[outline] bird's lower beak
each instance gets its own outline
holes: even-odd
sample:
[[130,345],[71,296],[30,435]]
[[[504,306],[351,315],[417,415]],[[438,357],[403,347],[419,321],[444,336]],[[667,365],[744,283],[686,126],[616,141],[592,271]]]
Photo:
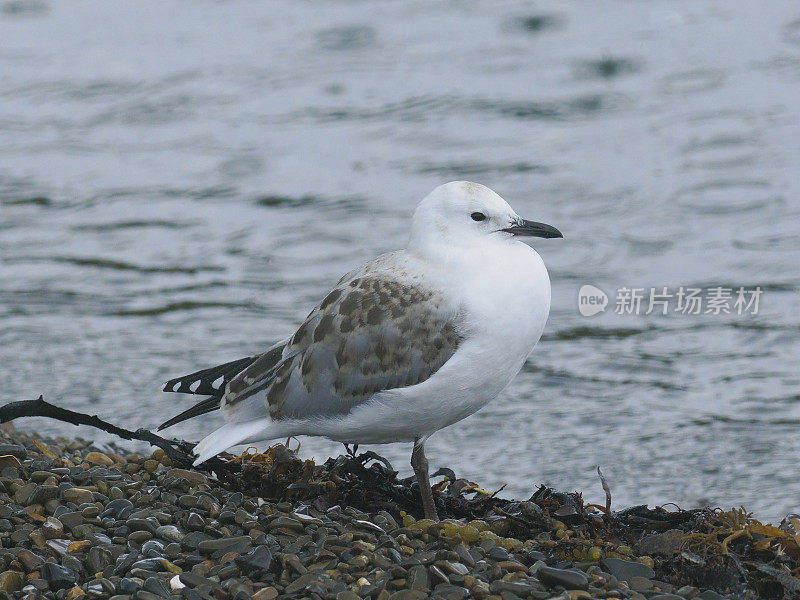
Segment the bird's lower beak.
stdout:
[[546,238],[563,238],[562,233],[553,226],[538,222],[522,219],[520,219],[509,227],[501,229],[501,231],[509,233],[515,236],[528,236]]

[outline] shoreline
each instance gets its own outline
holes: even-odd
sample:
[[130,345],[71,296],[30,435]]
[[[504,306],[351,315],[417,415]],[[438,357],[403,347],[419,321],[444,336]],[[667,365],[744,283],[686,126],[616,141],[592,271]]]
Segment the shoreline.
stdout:
[[282,445],[234,459],[237,471],[218,476],[177,466],[159,449],[152,453],[134,453],[114,445],[98,449],[90,441],[66,438],[40,439],[30,433],[2,427],[0,435],[0,598],[102,598],[154,600],[160,598],[267,600],[275,598],[413,600],[425,598],[511,600],[518,598],[701,600],[800,597],[800,519],[784,520],[780,528],[757,522],[742,509],[722,512],[703,509],[684,511],[633,507],[605,516],[603,507],[585,505],[579,493],[565,494],[541,486],[528,501],[508,500],[486,493],[464,479],[446,480],[435,485],[442,523],[419,519],[419,491],[412,479],[400,479],[376,455],[340,456],[320,464],[302,460]]

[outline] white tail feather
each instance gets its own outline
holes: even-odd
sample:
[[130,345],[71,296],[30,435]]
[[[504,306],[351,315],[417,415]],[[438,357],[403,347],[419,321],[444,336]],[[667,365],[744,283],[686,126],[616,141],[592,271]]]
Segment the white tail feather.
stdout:
[[193,452],[198,458],[192,463],[196,466],[233,446],[245,443],[270,440],[281,436],[274,424],[268,417],[255,420],[242,423],[231,422],[224,425],[211,433],[198,443]]

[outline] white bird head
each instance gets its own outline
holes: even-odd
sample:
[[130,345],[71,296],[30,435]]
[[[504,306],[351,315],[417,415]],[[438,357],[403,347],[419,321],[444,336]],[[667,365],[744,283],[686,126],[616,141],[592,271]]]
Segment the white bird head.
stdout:
[[443,244],[449,246],[473,247],[488,243],[510,243],[521,236],[549,238],[563,238],[559,230],[549,225],[521,218],[503,198],[484,185],[465,181],[454,181],[437,187],[420,202],[413,217],[409,247],[418,247]]

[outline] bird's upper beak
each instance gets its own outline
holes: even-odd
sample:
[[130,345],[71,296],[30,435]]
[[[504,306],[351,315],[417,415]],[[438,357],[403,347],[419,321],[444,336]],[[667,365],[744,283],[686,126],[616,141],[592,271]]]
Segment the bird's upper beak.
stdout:
[[510,233],[515,236],[529,236],[545,238],[563,238],[562,233],[556,228],[551,225],[519,218],[511,226],[500,230],[504,232]]

